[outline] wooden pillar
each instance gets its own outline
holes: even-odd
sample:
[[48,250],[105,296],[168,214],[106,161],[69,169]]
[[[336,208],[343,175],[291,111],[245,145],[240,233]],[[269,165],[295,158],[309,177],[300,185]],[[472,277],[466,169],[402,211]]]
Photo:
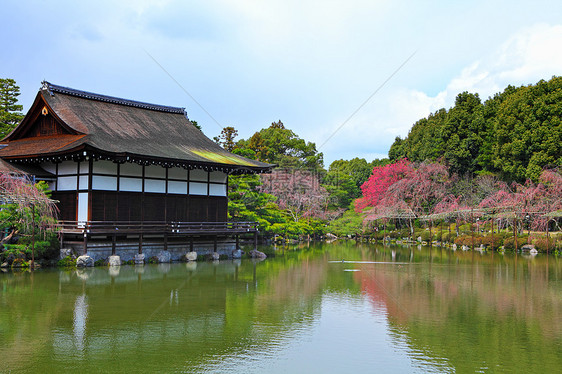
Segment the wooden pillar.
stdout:
[[164,250],[167,251],[168,249],[168,233],[166,230],[164,233]]
[[517,232],[517,224],[516,215],[513,222],[513,228],[514,240],[515,252],[519,251],[518,250]]
[[257,250],[258,242],[257,230],[256,232],[255,230],[254,235],[254,250]]
[[547,252],[547,256],[549,253],[549,225],[550,219],[547,219],[546,226],[546,238]]
[[83,245],[84,255],[88,254],[87,253],[87,241],[88,243],[87,233],[85,230],[84,232]]
[[430,236],[429,240],[430,248],[432,247],[432,221],[430,218],[429,223],[429,228]]
[[237,233],[235,236],[236,244],[236,245],[235,249],[238,250],[240,249],[239,244],[239,236]]
[[112,256],[115,256],[116,254],[116,236],[115,232],[112,236]]
[[141,254],[142,254],[142,243],[143,237],[142,233],[139,233],[139,246],[138,253]]
[[194,243],[193,236],[190,236],[190,252],[193,252],[194,247]]
[[471,215],[471,220],[470,224],[471,230],[471,241],[472,251],[474,251],[474,227],[473,222],[474,218],[472,212]]
[[491,220],[491,238],[492,254],[494,250],[494,217],[492,217]]
[[213,239],[213,244],[214,252],[217,252],[217,236],[215,235]]

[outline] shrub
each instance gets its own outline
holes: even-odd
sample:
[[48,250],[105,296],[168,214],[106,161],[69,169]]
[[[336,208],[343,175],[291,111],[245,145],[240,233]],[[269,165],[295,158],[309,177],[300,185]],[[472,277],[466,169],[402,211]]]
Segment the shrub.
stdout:
[[94,262],[94,266],[106,266],[108,263],[107,259],[99,259]]
[[450,235],[448,231],[447,232],[443,232],[442,241],[445,242],[449,242],[452,240],[450,239],[455,237],[455,233],[453,231]]
[[463,234],[467,234],[471,232],[471,225],[467,223],[459,226],[459,233]]
[[462,235],[458,237],[457,237],[454,242],[458,245],[463,245],[471,248],[474,243],[474,247],[479,247],[482,243],[482,237],[475,235],[473,240],[472,235]]
[[29,267],[29,262],[28,262],[21,258],[17,258],[12,262],[11,267],[14,268],[25,268]]
[[424,230],[421,234],[422,241],[430,242],[431,238],[429,230]]
[[404,228],[406,229],[401,229],[399,232],[399,238],[406,238],[410,236],[410,229],[408,228]]
[[485,245],[486,247],[490,249],[495,250],[499,249],[503,244],[503,236],[494,234],[493,241],[493,249],[492,246],[492,236],[490,235],[485,236],[481,238],[481,243]]
[[393,239],[401,238],[400,237],[400,231],[398,231],[394,230],[390,232],[386,235]]
[[[547,250],[547,238],[539,238],[535,240],[534,239],[533,243],[538,251],[541,251],[546,252]],[[552,252],[555,248],[555,243],[553,239],[549,237],[548,244],[548,250]]]
[[57,262],[57,266],[60,267],[76,267],[76,259],[71,257],[72,256],[66,256],[65,258],[61,259]]
[[[515,250],[515,241],[514,239],[511,235],[510,237],[506,237],[503,242],[504,248],[506,250]],[[523,238],[517,238],[517,248],[520,249],[525,243],[526,245],[527,240]]]

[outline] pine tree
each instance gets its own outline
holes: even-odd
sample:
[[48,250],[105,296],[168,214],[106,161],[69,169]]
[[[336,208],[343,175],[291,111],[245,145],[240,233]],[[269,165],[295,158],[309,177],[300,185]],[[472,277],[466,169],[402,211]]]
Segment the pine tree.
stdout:
[[15,80],[7,78],[7,79],[0,78],[0,139],[2,139],[14,129],[24,117],[22,113],[23,105],[17,105],[17,97],[20,95],[19,88],[16,84]]

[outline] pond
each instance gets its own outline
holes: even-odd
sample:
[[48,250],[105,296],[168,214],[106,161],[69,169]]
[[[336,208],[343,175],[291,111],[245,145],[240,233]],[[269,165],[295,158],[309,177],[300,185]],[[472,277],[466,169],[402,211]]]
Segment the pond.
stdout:
[[0,272],[0,372],[70,372],[289,373],[460,373],[487,372],[556,373],[562,365],[562,258],[543,255],[532,256],[453,251],[437,248],[344,244],[314,244],[276,249],[276,255],[260,263],[249,260],[166,264],[73,270],[45,269],[33,272]]

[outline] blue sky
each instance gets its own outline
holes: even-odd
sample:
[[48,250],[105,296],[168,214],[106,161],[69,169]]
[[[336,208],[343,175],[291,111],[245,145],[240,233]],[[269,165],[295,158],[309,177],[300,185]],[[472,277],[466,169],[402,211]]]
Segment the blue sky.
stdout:
[[[0,0],[3,17],[0,28],[4,43],[0,61],[0,77],[15,79],[21,89],[20,103],[28,110],[43,79],[56,84],[99,93],[159,104],[185,107],[190,118],[199,122],[209,137],[217,136],[223,126],[234,126],[244,139],[278,119],[304,139],[315,142],[324,154],[326,166],[336,159],[385,157],[395,137],[405,136],[415,121],[442,107],[449,108],[460,91],[478,92],[484,100],[509,84],[520,86],[562,74],[562,2],[548,1],[352,1],[276,0],[272,1],[218,0],[196,1],[24,1]],[[349,121],[345,122],[412,54],[411,58]]]

